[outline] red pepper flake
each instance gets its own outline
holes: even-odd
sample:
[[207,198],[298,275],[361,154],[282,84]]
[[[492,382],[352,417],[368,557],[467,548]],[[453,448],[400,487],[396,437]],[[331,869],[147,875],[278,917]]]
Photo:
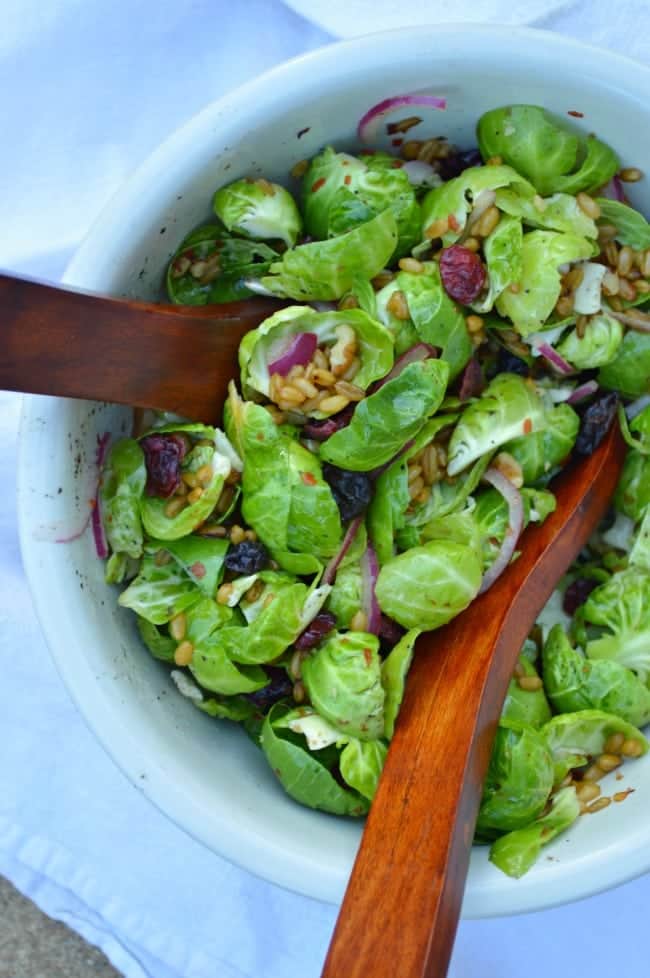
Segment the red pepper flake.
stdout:
[[304,135],[309,132],[311,127],[304,127],[297,132],[297,138],[299,139]]
[[344,184],[346,185],[350,185],[351,181],[351,176],[352,175],[348,174],[344,177]]
[[370,667],[372,662],[372,653],[370,648],[364,646],[363,652],[364,658],[367,666]]
[[311,486],[317,485],[317,480],[312,473],[308,472],[301,472],[301,478],[302,482],[306,485]]
[[404,161],[396,159],[392,161],[391,167],[394,168],[400,168],[404,165]]
[[523,433],[526,435],[530,434],[533,428],[532,422],[530,418],[526,418],[523,423]]
[[449,214],[448,219],[449,228],[455,232],[459,230],[460,226],[454,214]]
[[397,138],[393,138],[391,141],[391,145],[395,147],[400,147],[403,143],[404,142],[403,138],[399,137]]
[[198,561],[191,565],[189,569],[191,574],[195,577],[199,579],[203,578],[206,574],[206,570],[205,566],[202,562]]
[[576,110],[570,110],[566,113],[569,115],[576,118],[583,118],[585,114],[581,112]]
[[88,503],[91,509],[95,508],[97,504],[96,499],[93,498],[88,500]]
[[316,180],[312,186],[310,191],[314,192],[318,191],[326,182],[326,178],[321,178]]

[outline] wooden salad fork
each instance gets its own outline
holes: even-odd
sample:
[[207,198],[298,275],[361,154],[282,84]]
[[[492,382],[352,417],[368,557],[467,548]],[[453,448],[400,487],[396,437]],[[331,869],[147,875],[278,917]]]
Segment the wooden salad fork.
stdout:
[[197,421],[212,423],[220,421],[229,381],[237,374],[237,350],[243,335],[287,303],[277,300],[257,298],[234,303],[209,306],[179,306],[104,297],[0,274],[0,389],[114,402],[139,407],[164,409]]
[[570,464],[551,485],[557,497],[557,510],[541,525],[530,525],[517,545],[521,553],[492,586],[447,626],[419,637],[396,728],[367,821],[321,978],[445,978],[460,913],[476,820],[493,741],[507,688],[523,643],[546,601],[605,513],[619,477],[626,445],[615,423],[592,455]]
[[[519,558],[451,624],[419,638],[402,707],[324,967],[323,978],[442,978],[446,974],[460,911],[475,823],[495,732],[507,688],[519,652],[543,605],[606,511],[623,463],[624,443],[615,425],[590,457],[572,463],[553,483],[558,508],[541,526],[530,526],[521,537]],[[0,275],[0,388],[118,402],[134,406],[162,408],[204,422],[218,421],[230,379],[236,374],[237,350],[242,336],[285,303],[261,298],[212,307],[179,307],[96,296]]]

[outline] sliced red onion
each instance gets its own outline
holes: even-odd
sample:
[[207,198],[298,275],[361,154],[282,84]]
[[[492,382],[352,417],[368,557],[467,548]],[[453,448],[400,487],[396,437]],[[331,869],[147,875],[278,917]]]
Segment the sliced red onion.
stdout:
[[459,400],[466,401],[472,397],[479,396],[483,391],[485,384],[480,364],[476,356],[472,356],[463,370],[459,391]]
[[97,444],[94,463],[97,471],[96,476],[93,481],[93,486],[91,491],[92,497],[90,501],[91,508],[80,529],[75,532],[64,537],[57,537],[55,543],[69,543],[81,538],[91,522],[97,555],[104,560],[108,555],[108,550],[101,518],[99,502],[99,492],[101,480],[101,471],[106,458],[111,433],[106,432],[101,436],[97,435]]
[[575,404],[580,403],[584,400],[598,391],[599,386],[596,380],[592,379],[575,388],[575,389],[566,400],[566,403],[571,404]]
[[560,373],[564,375],[569,375],[575,373],[574,369],[553,347],[543,341],[542,343],[537,344],[537,351]]
[[616,175],[601,189],[601,196],[619,202],[625,203],[626,199],[622,183],[619,177]]
[[630,309],[625,313],[619,312],[608,308],[608,313],[611,317],[616,319],[623,324],[637,331],[646,333],[650,332],[650,316],[642,311]]
[[363,520],[362,514],[351,521],[346,532],[339,550],[329,562],[324,571],[321,583],[329,585],[334,582],[338,568],[342,560],[349,549]]
[[510,562],[523,527],[523,502],[519,490],[497,469],[490,467],[484,473],[483,480],[489,483],[503,496],[508,506],[508,525],[498,554],[495,560],[485,573],[478,593],[482,594],[493,584],[506,568]]
[[421,160],[409,160],[403,164],[402,169],[407,175],[410,184],[417,187],[426,185],[439,181],[438,174],[431,164]]
[[96,552],[99,559],[106,559],[108,556],[108,546],[101,517],[101,512],[100,501],[98,492],[94,506],[91,511],[91,523]]
[[382,120],[396,109],[404,107],[421,106],[442,110],[446,109],[446,99],[438,96],[417,94],[413,95],[403,95],[391,97],[383,100],[372,107],[364,114],[358,125],[357,131],[359,139],[363,142],[372,142],[376,137]]
[[381,387],[387,382],[394,379],[399,376],[406,366],[412,363],[422,361],[429,358],[437,358],[439,354],[437,350],[428,344],[422,342],[415,345],[400,356],[389,373],[374,385],[374,392]]
[[629,421],[633,420],[636,417],[650,405],[650,394],[640,395],[640,397],[626,406],[625,411],[626,416]]
[[284,377],[296,365],[305,366],[310,362],[318,346],[318,338],[315,333],[306,332],[293,335],[288,344],[280,355],[275,355],[268,365],[269,374],[279,374]]
[[381,627],[381,611],[376,596],[375,589],[379,571],[379,565],[376,553],[369,542],[361,559],[362,587],[361,607],[366,616],[367,622],[365,631],[374,635],[378,635]]

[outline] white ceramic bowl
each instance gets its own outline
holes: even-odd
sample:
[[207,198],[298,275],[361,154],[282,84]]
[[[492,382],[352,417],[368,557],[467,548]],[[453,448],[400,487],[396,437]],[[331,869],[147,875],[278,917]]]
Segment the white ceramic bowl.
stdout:
[[[67,270],[66,282],[109,294],[159,297],[163,268],[183,235],[208,214],[214,188],[244,174],[257,173],[282,180],[292,165],[329,142],[353,145],[357,121],[371,105],[392,94],[423,91],[447,96],[448,108],[427,121],[428,135],[444,134],[463,148],[474,144],[474,123],[484,110],[515,101],[545,105],[564,117],[568,111],[584,113],[579,125],[614,145],[625,164],[645,166],[650,158],[650,71],[631,62],[545,33],[464,25],[406,30],[333,45],[279,67],[209,107],[161,146],[104,212]],[[116,762],[162,811],[210,848],[269,880],[320,899],[340,900],[361,834],[361,824],[302,808],[284,794],[262,756],[237,727],[207,718],[174,691],[165,669],[139,644],[131,614],[116,607],[116,592],[105,585],[89,532],[66,546],[52,540],[75,531],[87,517],[96,437],[107,429],[116,434],[129,430],[129,412],[113,406],[42,398],[27,399],[22,426],[19,471],[19,509],[24,560],[42,626],[59,669],[81,712]],[[498,915],[537,909],[587,895],[645,871],[650,865],[650,756],[632,767],[625,781],[639,789],[622,805],[612,806],[595,818],[583,819],[545,851],[537,866],[520,881],[510,880],[488,863],[485,848],[473,851],[464,907],[465,916]],[[638,202],[650,210],[650,195],[639,187]]]

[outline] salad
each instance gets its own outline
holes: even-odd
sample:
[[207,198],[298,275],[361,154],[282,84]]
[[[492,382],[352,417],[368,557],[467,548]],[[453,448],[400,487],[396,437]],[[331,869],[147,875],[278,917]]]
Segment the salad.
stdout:
[[[650,723],[650,224],[627,200],[625,189],[643,176],[595,136],[579,134],[537,106],[515,105],[489,111],[477,121],[478,148],[460,152],[444,138],[409,139],[421,117],[403,116],[405,104],[445,106],[442,100],[416,96],[384,102],[366,115],[358,128],[362,145],[387,123],[395,154],[364,148],[354,154],[329,147],[295,167],[285,187],[264,178],[236,180],[214,193],[212,219],[188,233],[168,265],[166,283],[171,302],[187,304],[227,302],[258,293],[285,300],[277,312],[245,336],[223,416],[223,429],[160,414],[145,428],[112,444],[103,465],[97,511],[107,582],[120,586],[118,604],[133,611],[142,642],[154,657],[169,665],[177,689],[209,717],[239,723],[260,748],[285,791],[298,802],[336,815],[363,816],[370,806],[395,726],[417,637],[460,614],[517,556],[517,542],[526,524],[543,521],[555,508],[552,479],[573,452],[589,454],[618,414],[629,449],[611,512],[567,574],[523,647],[503,707],[476,827],[476,843],[489,844],[491,861],[514,878],[528,871],[544,845],[575,821],[629,795],[619,767],[649,750],[641,728]],[[608,795],[598,782],[613,771]]]

